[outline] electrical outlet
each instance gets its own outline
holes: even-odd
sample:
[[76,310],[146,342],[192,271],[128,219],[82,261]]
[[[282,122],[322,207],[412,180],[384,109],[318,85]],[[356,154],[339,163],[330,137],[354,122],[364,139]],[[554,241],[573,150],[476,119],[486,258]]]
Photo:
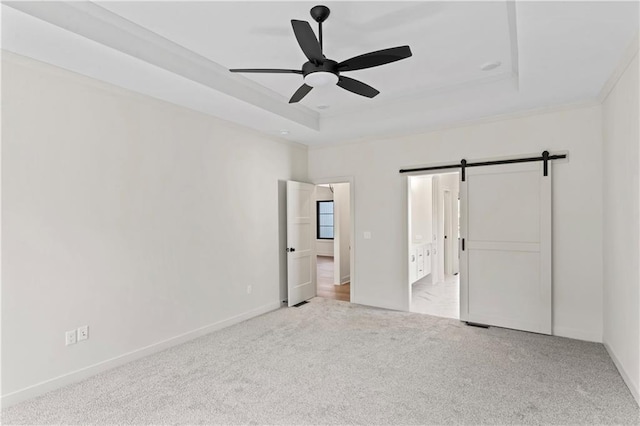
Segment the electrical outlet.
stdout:
[[65,342],[66,346],[72,345],[76,343],[77,341],[77,337],[76,330],[70,330],[65,333]]
[[247,288],[247,294],[251,294],[252,292],[252,285],[248,285]]
[[87,340],[89,337],[88,330],[89,330],[87,325],[83,326],[82,326],[77,329],[77,339],[78,343],[80,341]]

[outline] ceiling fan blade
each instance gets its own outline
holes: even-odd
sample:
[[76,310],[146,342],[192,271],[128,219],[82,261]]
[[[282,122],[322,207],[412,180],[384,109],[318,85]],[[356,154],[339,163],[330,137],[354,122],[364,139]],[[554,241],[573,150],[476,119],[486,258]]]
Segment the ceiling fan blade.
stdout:
[[364,69],[379,66],[401,60],[413,56],[409,46],[401,46],[368,53],[348,59],[338,64],[339,71],[350,71]]
[[303,99],[312,89],[312,87],[307,85],[308,84],[303,84],[293,95],[289,101],[289,103],[296,103]]
[[340,75],[337,85],[342,88],[356,94],[370,98],[372,98],[379,94],[380,92],[374,88],[364,83],[354,79]]
[[291,20],[292,27],[297,40],[303,52],[308,59],[313,62],[318,62],[324,59],[322,52],[322,49],[310,25],[307,21]]
[[278,69],[231,69],[228,71],[232,72],[243,73],[285,73],[302,74],[301,70]]

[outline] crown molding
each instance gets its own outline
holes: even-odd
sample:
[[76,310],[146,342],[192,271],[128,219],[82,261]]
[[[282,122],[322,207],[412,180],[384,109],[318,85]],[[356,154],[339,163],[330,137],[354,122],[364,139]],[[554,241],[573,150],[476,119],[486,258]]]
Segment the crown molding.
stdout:
[[640,32],[634,36],[624,52],[616,67],[599,92],[598,99],[601,103],[604,102],[631,63],[638,54],[640,41]]
[[80,84],[138,101],[153,102],[159,105],[161,104],[172,108],[189,110],[194,113],[201,114],[225,127],[246,133],[252,134],[275,143],[298,149],[308,149],[308,145],[292,140],[284,138],[262,131],[247,126],[239,123],[186,106],[138,92],[70,70],[59,67],[55,65],[0,48],[0,63],[12,63],[22,67],[33,69],[41,72],[67,79],[73,79],[73,83]]
[[3,4],[25,13],[161,68],[266,110],[311,129],[319,131],[319,114],[303,105],[290,105],[284,97],[242,76],[230,73],[228,69],[215,62],[134,23],[91,2],[28,2],[10,1]]
[[[437,96],[464,92],[473,89],[496,83],[507,83],[515,89],[518,87],[518,76],[509,71],[505,71],[500,73],[457,82],[441,86],[414,91],[395,96],[382,104],[370,107],[365,110],[368,113],[380,112],[381,113],[388,113],[397,112],[399,108],[407,108],[407,112],[414,110],[416,102],[427,103]],[[344,108],[331,111],[332,112],[320,114],[321,129],[324,123],[335,117],[343,117],[352,114],[359,114],[363,112],[363,109],[353,108]]]
[[601,102],[595,99],[573,102],[530,108],[526,108],[516,111],[497,114],[490,114],[486,116],[471,119],[461,120],[454,120],[450,122],[426,126],[418,130],[413,130],[398,132],[391,132],[384,134],[380,134],[375,137],[363,138],[354,138],[337,142],[312,145],[307,148],[311,151],[321,150],[352,145],[366,144],[372,142],[396,141],[400,139],[414,136],[459,129],[467,127],[483,125],[498,122],[513,120],[542,115],[589,108],[601,107]]

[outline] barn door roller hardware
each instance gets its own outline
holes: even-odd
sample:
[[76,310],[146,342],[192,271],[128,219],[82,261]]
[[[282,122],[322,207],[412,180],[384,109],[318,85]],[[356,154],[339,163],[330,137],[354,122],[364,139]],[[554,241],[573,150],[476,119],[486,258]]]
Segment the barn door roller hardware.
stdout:
[[497,165],[529,162],[544,161],[543,172],[544,176],[548,176],[548,161],[559,159],[564,159],[568,156],[565,154],[556,154],[552,155],[547,151],[545,150],[540,157],[515,158],[491,161],[475,162],[468,162],[464,158],[460,163],[436,166],[406,169],[399,170],[399,173],[405,173],[425,171],[451,169],[455,169],[459,168],[461,172],[461,180],[466,181],[466,168],[473,167]]

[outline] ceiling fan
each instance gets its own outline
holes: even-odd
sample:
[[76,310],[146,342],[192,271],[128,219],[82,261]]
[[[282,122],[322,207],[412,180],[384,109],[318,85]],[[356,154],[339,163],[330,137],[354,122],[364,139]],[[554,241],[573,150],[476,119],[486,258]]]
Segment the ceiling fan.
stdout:
[[379,94],[378,90],[360,81],[341,75],[342,72],[359,70],[374,67],[401,60],[413,56],[409,46],[403,46],[385,49],[364,54],[339,62],[326,58],[323,52],[323,39],[322,24],[328,17],[331,11],[327,6],[317,5],[310,10],[311,17],[319,24],[319,42],[310,25],[307,21],[291,20],[292,27],[297,40],[303,52],[309,61],[303,64],[301,70],[287,69],[230,69],[231,72],[246,73],[289,73],[303,75],[304,83],[292,96],[288,103],[295,103],[301,100],[315,87],[337,84],[341,88],[365,97],[372,98]]

